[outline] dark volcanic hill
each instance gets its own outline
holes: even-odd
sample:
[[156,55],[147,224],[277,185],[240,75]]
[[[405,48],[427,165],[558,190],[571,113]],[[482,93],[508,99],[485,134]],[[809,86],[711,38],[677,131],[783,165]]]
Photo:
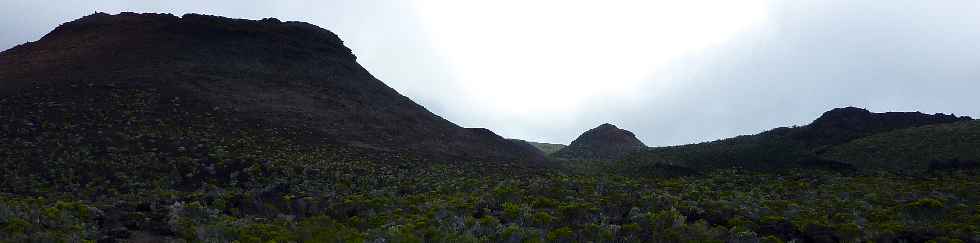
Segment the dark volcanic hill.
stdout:
[[[98,13],[61,25],[38,41],[17,46],[0,54],[0,98],[49,88],[54,93],[75,87],[107,87],[118,90],[133,90],[152,93],[168,100],[178,99],[205,112],[221,109],[237,119],[301,131],[295,139],[310,143],[344,144],[374,150],[394,152],[409,152],[426,158],[454,160],[508,160],[541,161],[544,157],[485,130],[465,129],[433,114],[375,78],[356,62],[356,58],[334,33],[310,24],[267,19],[256,21],[190,14],[179,17],[167,14],[145,14],[125,13],[114,15]],[[96,98],[72,95],[59,98],[82,100]],[[62,104],[68,100],[50,100]],[[110,106],[92,109],[116,109]]]
[[[971,117],[958,117],[954,115],[937,114],[931,115],[918,112],[899,112],[873,113],[864,109],[849,107],[834,109],[825,113],[808,125],[800,127],[783,127],[753,135],[748,135],[704,143],[678,146],[655,148],[629,155],[625,160],[642,165],[650,165],[655,164],[699,170],[735,167],[755,169],[770,169],[817,166],[834,168],[851,167],[855,163],[839,160],[843,158],[865,157],[861,155],[852,154],[842,155],[839,149],[834,148],[852,141],[878,134],[936,124],[948,124],[960,122],[971,121]],[[848,149],[849,153],[866,153],[857,149]],[[828,151],[836,151],[833,156],[824,156]],[[955,148],[960,145],[948,145]]]
[[938,124],[973,120],[969,117],[960,117],[938,113],[933,115],[916,112],[896,112],[874,113],[864,109],[852,107],[838,108],[826,112],[807,126],[794,130],[790,130],[789,136],[796,140],[804,141],[811,145],[829,145],[843,143],[856,138],[887,131],[933,124]]
[[605,160],[612,159],[617,159],[629,153],[646,148],[646,146],[631,132],[606,123],[585,132],[576,139],[568,146],[556,152],[553,156],[558,158],[573,159],[601,159]]

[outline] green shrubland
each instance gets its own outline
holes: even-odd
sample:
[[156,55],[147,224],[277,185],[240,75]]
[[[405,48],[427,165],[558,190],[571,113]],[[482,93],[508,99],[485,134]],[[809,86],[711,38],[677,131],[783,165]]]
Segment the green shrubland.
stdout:
[[82,87],[80,92],[97,92],[86,99],[52,99],[69,93],[28,94],[2,100],[0,148],[0,240],[12,242],[87,242],[107,239],[144,238],[196,242],[540,242],[685,242],[894,241],[977,242],[980,238],[980,171],[970,169],[928,172],[913,176],[888,172],[845,172],[816,169],[796,169],[764,172],[734,168],[687,174],[659,173],[664,167],[642,168],[620,162],[586,161],[561,162],[551,167],[532,167],[520,162],[480,162],[424,161],[398,155],[338,145],[310,144],[293,139],[296,132],[229,118],[220,107],[203,107],[149,90]]

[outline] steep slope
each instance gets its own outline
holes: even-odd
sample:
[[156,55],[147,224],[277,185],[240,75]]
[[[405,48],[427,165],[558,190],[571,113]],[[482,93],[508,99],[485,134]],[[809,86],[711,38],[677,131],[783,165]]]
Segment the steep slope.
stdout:
[[[229,115],[244,120],[267,123],[272,127],[290,128],[301,132],[294,139],[311,144],[327,143],[350,145],[374,150],[416,154],[425,158],[445,160],[507,160],[540,161],[543,157],[514,144],[479,131],[462,128],[426,110],[373,77],[355,61],[355,57],[335,34],[310,24],[269,19],[254,21],[190,14],[179,17],[166,14],[145,14],[123,13],[118,15],[96,14],[63,24],[37,42],[24,44],[0,53],[0,97],[6,97],[36,87],[64,88],[72,85],[101,86],[148,91],[169,99],[193,100],[196,106],[231,111]],[[72,97],[83,100],[91,97]]]
[[599,159],[603,160],[618,159],[629,153],[646,148],[646,147],[632,132],[621,129],[613,125],[606,123],[587,131],[570,143],[571,144],[552,155],[557,158],[574,159]]
[[639,166],[658,164],[700,170],[735,167],[741,167],[753,169],[772,169],[813,166],[834,168],[849,167],[848,163],[821,156],[828,148],[874,134],[925,125],[950,123],[970,120],[972,118],[941,114],[930,115],[917,112],[900,112],[874,113],[860,108],[849,107],[834,109],[825,113],[810,124],[802,127],[778,128],[755,135],[749,135],[698,144],[668,147],[654,148],[629,155],[625,160]]
[[932,169],[942,169],[969,166],[978,166],[980,161],[980,121],[964,121],[955,123],[931,125],[899,130],[869,136],[830,148],[823,156],[829,158],[851,164],[861,168],[886,168],[894,170],[917,171]]

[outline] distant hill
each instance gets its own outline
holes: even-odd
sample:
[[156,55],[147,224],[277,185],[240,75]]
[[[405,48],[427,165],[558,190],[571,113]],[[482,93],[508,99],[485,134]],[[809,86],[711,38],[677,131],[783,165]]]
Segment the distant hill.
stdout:
[[932,125],[904,129],[872,135],[830,148],[822,156],[835,160],[842,161],[860,168],[885,168],[896,170],[918,171],[932,169],[943,169],[967,166],[978,166],[980,161],[980,121],[965,121],[953,123]]
[[510,141],[515,144],[516,144],[525,149],[530,151],[534,151],[534,153],[537,153],[543,156],[546,156],[547,154],[536,146],[535,143],[526,141],[525,140],[515,139],[507,139]]
[[537,142],[532,142],[528,142],[544,152],[545,154],[550,155],[555,153],[566,147],[567,147],[567,145],[561,144],[541,143]]
[[825,113],[810,124],[802,127],[783,127],[753,135],[748,135],[699,144],[654,148],[631,154],[624,160],[639,165],[659,164],[699,170],[736,167],[755,169],[772,169],[816,166],[821,167],[849,167],[850,162],[834,160],[843,156],[827,157],[820,155],[837,145],[844,144],[853,140],[885,132],[934,124],[944,124],[972,120],[972,118],[941,114],[930,115],[917,112],[901,112],[873,113],[860,108],[848,107],[835,109]]
[[631,132],[617,127],[611,124],[606,123],[587,131],[570,143],[570,145],[553,154],[554,157],[568,159],[590,159],[607,160],[618,159],[629,153],[644,149],[647,147]]
[[527,143],[539,150],[543,152],[544,154],[549,155],[553,154],[565,147],[568,145],[560,144],[543,143],[537,142],[529,141],[518,139],[510,139],[516,142],[522,142]]
[[[290,137],[300,143],[345,145],[380,151],[409,154],[436,160],[476,160],[543,161],[544,157],[500,137],[487,130],[464,129],[432,113],[378,80],[356,62],[356,58],[334,33],[310,24],[266,19],[256,21],[192,14],[179,17],[167,14],[147,14],[125,13],[114,15],[99,13],[63,24],[36,42],[26,43],[0,53],[0,98],[30,92],[40,95],[74,89],[78,86],[145,92],[165,100],[180,100],[185,106],[192,103],[201,109],[190,112],[211,113],[215,110],[229,111],[226,115],[253,123],[264,123],[271,127],[300,131],[301,135]],[[82,95],[76,96],[58,96],[48,102],[69,103],[95,98]],[[60,117],[33,118],[35,123],[61,122]],[[125,109],[114,105],[92,109]],[[148,110],[161,105],[148,103]],[[5,108],[23,104],[5,104]],[[125,130],[130,127],[116,127]]]
[[852,107],[834,109],[825,113],[810,124],[801,128],[785,130],[785,135],[791,139],[803,142],[812,147],[838,144],[872,134],[893,130],[932,124],[938,124],[972,120],[970,117],[960,117],[939,113],[930,115],[917,112],[896,112],[874,113],[864,109]]

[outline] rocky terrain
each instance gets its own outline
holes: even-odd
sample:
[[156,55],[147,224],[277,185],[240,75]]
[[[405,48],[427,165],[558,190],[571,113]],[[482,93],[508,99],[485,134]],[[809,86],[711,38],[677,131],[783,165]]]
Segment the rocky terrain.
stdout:
[[622,129],[610,124],[606,123],[585,132],[573,141],[566,147],[553,154],[554,157],[568,159],[584,159],[613,160],[618,159],[632,152],[647,148],[632,132]]

